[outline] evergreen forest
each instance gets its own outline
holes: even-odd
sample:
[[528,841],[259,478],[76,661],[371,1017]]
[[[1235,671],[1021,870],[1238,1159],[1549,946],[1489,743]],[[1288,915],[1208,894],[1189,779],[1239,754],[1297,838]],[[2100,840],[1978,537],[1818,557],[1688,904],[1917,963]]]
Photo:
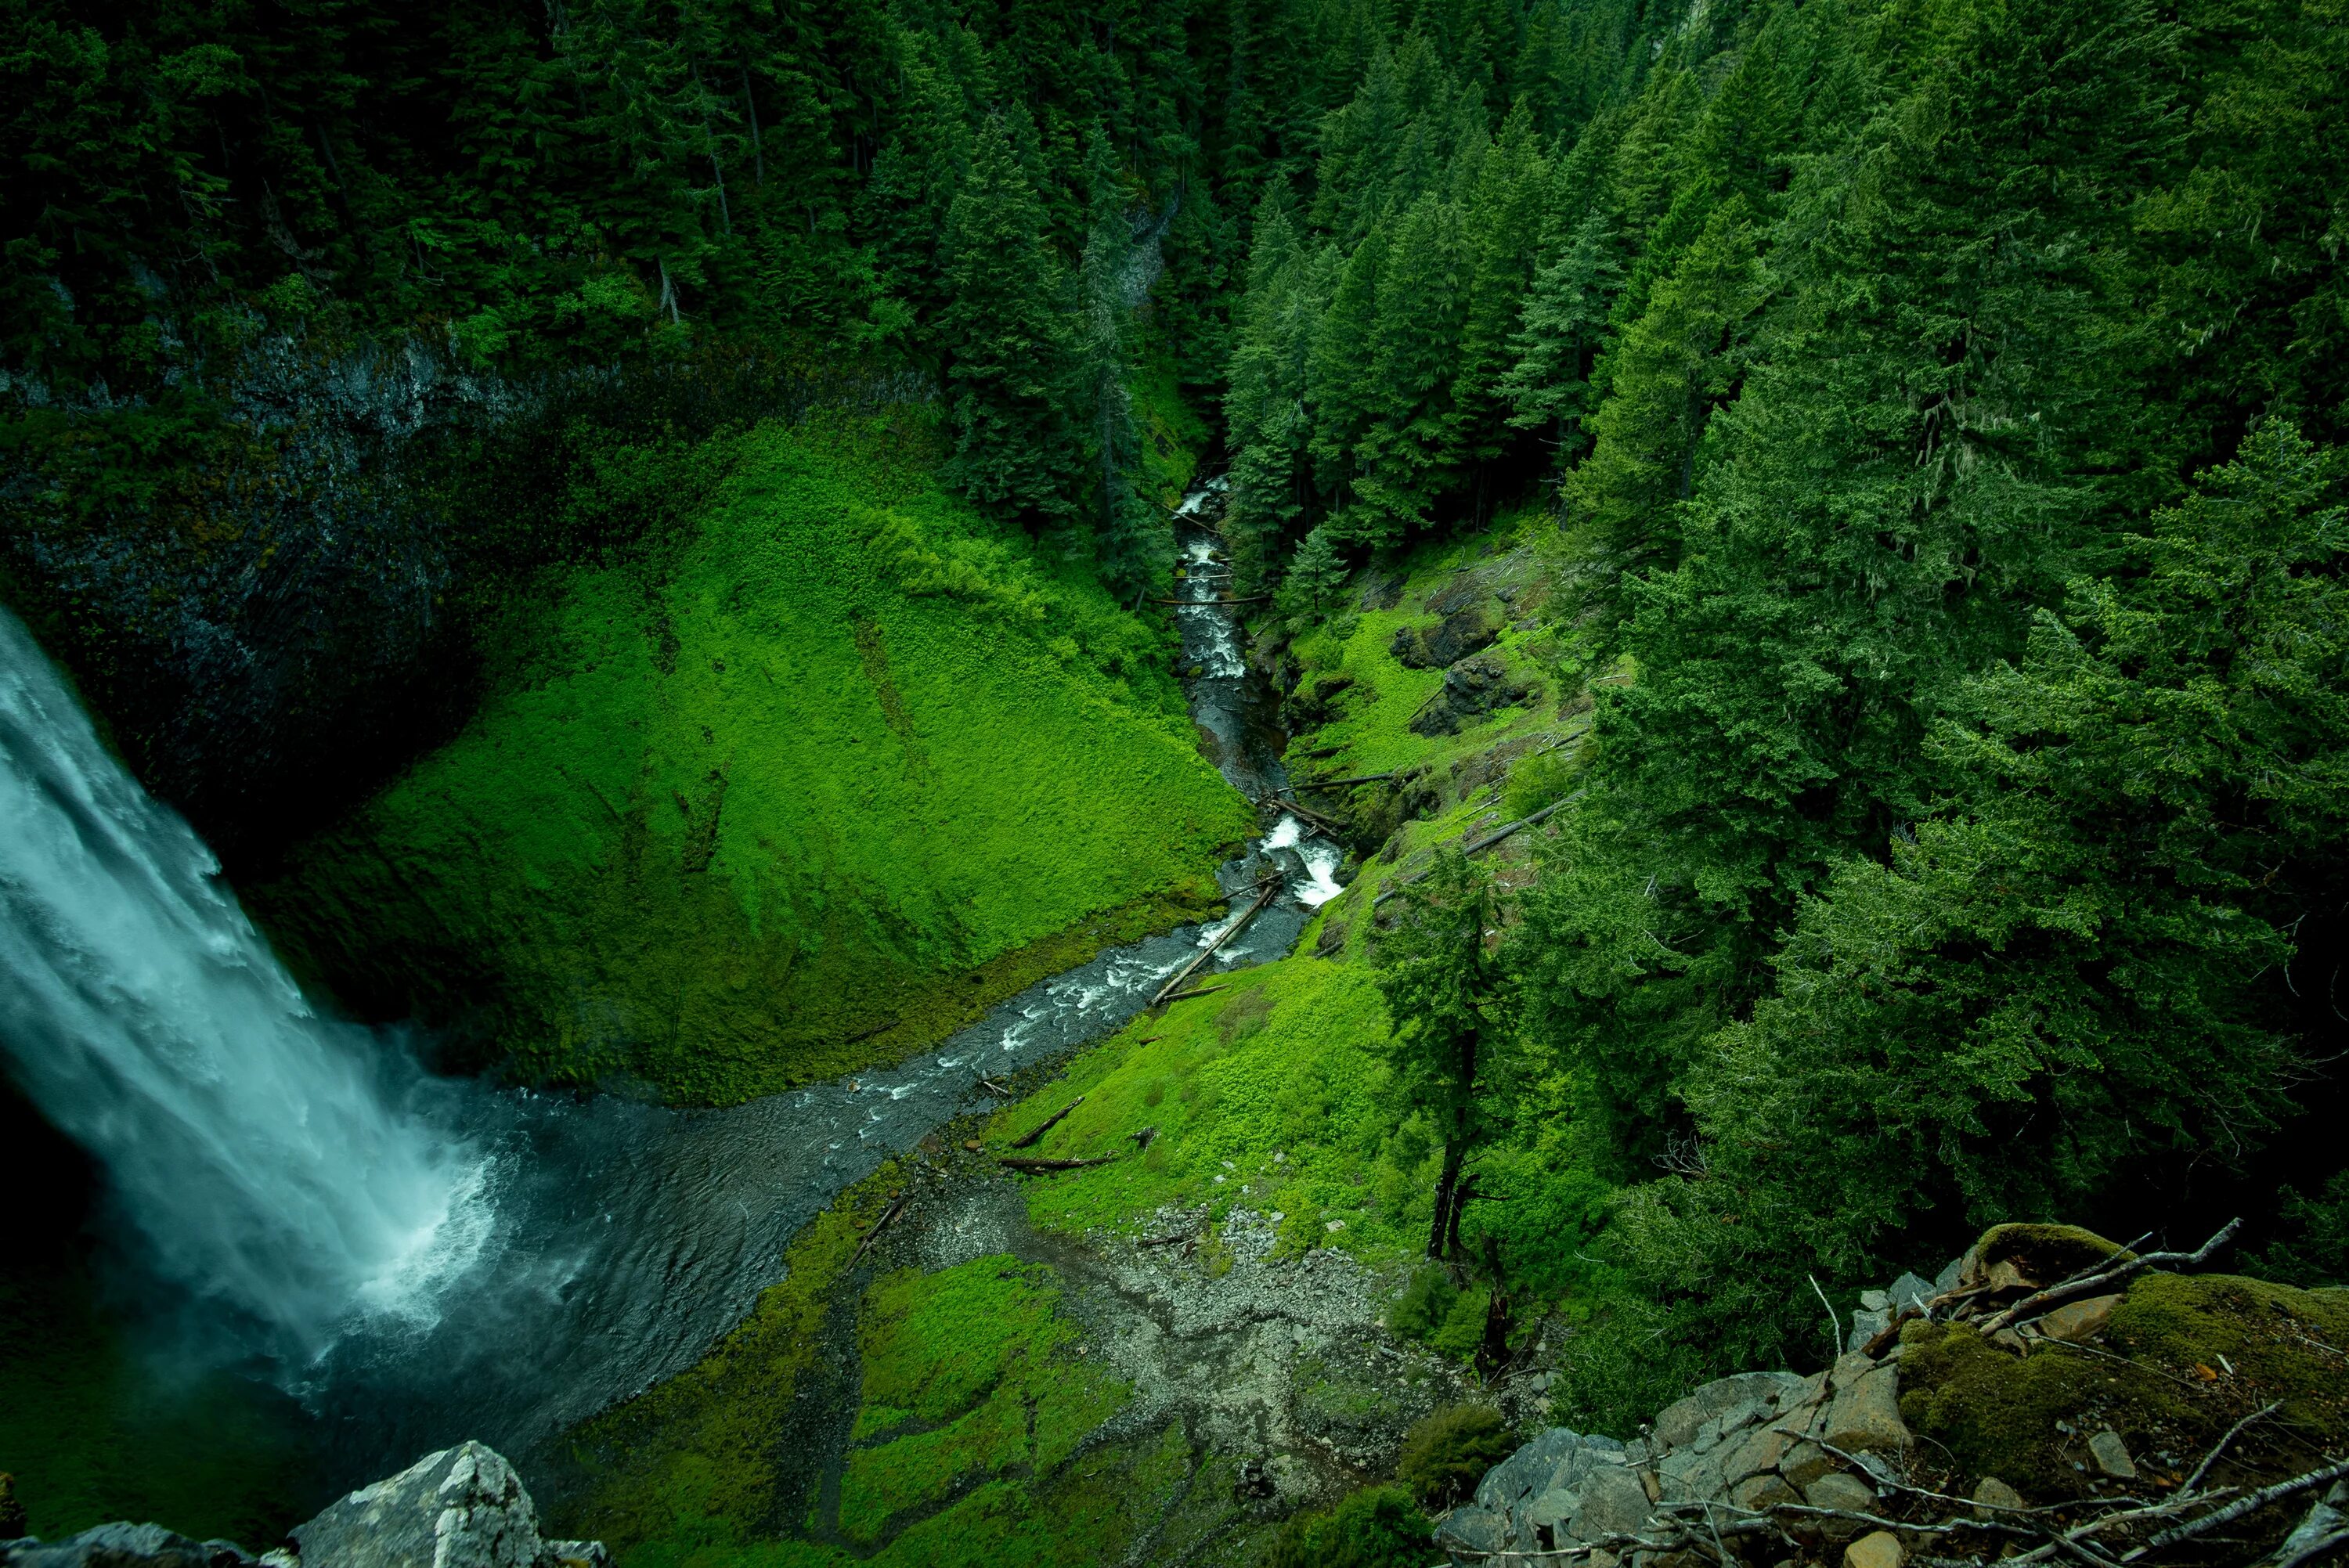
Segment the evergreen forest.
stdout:
[[[201,833],[291,971],[344,1012],[436,1031],[436,1068],[548,1089],[722,1108],[907,1057],[1047,975],[1223,906],[1211,870],[1253,820],[1193,750],[1172,584],[1206,580],[1179,503],[1215,478],[1220,593],[1279,696],[1288,770],[1353,884],[1260,979],[1135,1025],[1068,1070],[1086,1106],[1040,1152],[1127,1159],[1030,1202],[1037,1224],[1157,1239],[1164,1214],[1271,1181],[1283,1253],[1358,1246],[1401,1271],[1381,1322],[1484,1396],[1544,1345],[1544,1421],[1624,1436],[1702,1378],[1834,1363],[1857,1291],[1940,1263],[2000,1221],[2063,1222],[2189,1248],[2239,1214],[2238,1264],[2292,1287],[2349,1281],[2349,7],[2341,0],[0,0],[0,593],[73,679],[110,750]],[[721,1356],[579,1428],[548,1497],[633,1563],[963,1561],[872,1495],[978,1496],[848,1464],[820,1504],[778,1480],[794,1427],[725,1413],[811,1372],[827,1284],[860,1266],[909,1175],[848,1189]],[[1026,1391],[1029,1469],[970,1471],[1035,1493],[1124,1396],[1040,1375],[1056,1320],[1034,1260],[934,1300],[910,1274],[870,1286],[853,1447],[896,1419],[967,1420],[924,1354]],[[1424,1563],[1433,1482],[1247,1537],[1279,1563]],[[1438,581],[1515,572],[1478,634],[1507,691],[1470,693]],[[1225,1560],[1061,1534],[982,1561]],[[219,1528],[283,1528],[275,1493]]]

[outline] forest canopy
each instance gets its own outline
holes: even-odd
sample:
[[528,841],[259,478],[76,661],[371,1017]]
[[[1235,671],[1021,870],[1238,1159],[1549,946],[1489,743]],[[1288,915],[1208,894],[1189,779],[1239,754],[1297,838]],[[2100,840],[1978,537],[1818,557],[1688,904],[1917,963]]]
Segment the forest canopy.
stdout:
[[[1817,1333],[1806,1274],[1870,1280],[1996,1218],[2094,1217],[2137,1184],[2249,1181],[2325,1234],[2328,1162],[2277,1162],[2280,1130],[2338,1100],[2344,855],[2344,428],[2349,420],[2349,26],[2341,0],[1226,0],[1075,6],[831,0],[71,4],[8,0],[0,186],[9,569],[39,590],[75,541],[199,526],[206,507],[160,475],[243,461],[249,357],[269,343],[400,345],[517,388],[605,377],[617,394],[724,375],[739,396],[664,402],[646,448],[809,396],[937,400],[950,482],[1133,600],[1173,562],[1166,520],[1141,489],[1133,384],[1147,366],[1202,411],[1227,469],[1236,593],[1270,597],[1267,635],[1298,637],[1343,614],[1361,569],[1531,508],[1606,682],[1576,788],[1490,959],[1477,942],[1492,888],[1462,870],[1418,888],[1387,951],[1400,1099],[1442,1109],[1496,1203],[1443,1202],[1434,1248],[1500,1285],[1581,1301],[1594,1324],[1583,1402],[1616,1418],[1697,1365],[1762,1365]],[[615,543],[567,523],[520,543],[455,510],[439,545],[483,572]],[[1598,1181],[1610,1192],[1599,1254],[1566,1256],[1544,1203]],[[604,449],[574,429],[564,463]]]

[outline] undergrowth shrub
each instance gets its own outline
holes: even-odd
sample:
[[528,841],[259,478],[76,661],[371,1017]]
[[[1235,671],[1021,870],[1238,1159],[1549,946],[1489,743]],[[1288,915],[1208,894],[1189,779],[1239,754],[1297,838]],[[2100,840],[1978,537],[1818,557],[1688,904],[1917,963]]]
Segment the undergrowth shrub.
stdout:
[[1422,1568],[1430,1553],[1431,1525],[1402,1487],[1384,1485],[1358,1490],[1330,1509],[1297,1515],[1285,1523],[1272,1549],[1268,1568]]
[[1406,1435],[1398,1467],[1399,1480],[1428,1507],[1450,1507],[1467,1499],[1486,1471],[1514,1452],[1518,1441],[1496,1409],[1484,1405],[1454,1405],[1437,1410],[1415,1424]]

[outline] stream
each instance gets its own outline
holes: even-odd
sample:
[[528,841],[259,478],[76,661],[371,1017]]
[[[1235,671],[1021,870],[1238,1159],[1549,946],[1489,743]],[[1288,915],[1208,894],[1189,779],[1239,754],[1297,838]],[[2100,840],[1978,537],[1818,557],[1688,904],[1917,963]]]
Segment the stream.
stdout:
[[[14,693],[21,723],[0,726],[0,760],[35,813],[0,830],[0,965],[18,994],[53,998],[46,1011],[0,1009],[0,1045],[35,1102],[105,1165],[111,1203],[145,1243],[129,1248],[188,1295],[191,1331],[289,1388],[319,1422],[331,1471],[352,1483],[391,1471],[422,1452],[471,1436],[519,1456],[607,1407],[691,1366],[778,1280],[789,1240],[841,1191],[952,1118],[992,1102],[978,1081],[1057,1058],[1116,1030],[1256,900],[1237,900],[1223,920],[1117,947],[1009,998],[936,1049],[899,1064],[722,1110],[680,1110],[606,1097],[576,1100],[427,1077],[398,1038],[316,1017],[217,881],[208,850],[103,753],[54,670],[23,668],[31,640],[11,624],[0,695]],[[1188,700],[1206,755],[1251,799],[1275,802],[1284,788],[1272,691],[1246,664],[1214,532],[1221,485],[1210,480],[1176,512],[1189,602],[1177,606]],[[1340,848],[1275,804],[1270,830],[1217,874],[1235,895],[1277,872],[1284,890],[1199,972],[1258,964],[1291,952],[1312,908],[1336,895]],[[88,853],[86,865],[40,861],[52,840]],[[51,907],[70,896],[92,906],[78,926]]]

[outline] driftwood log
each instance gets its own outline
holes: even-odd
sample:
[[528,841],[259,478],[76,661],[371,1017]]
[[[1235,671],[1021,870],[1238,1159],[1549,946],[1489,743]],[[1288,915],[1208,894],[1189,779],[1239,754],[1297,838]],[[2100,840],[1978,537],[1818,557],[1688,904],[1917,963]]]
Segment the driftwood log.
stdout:
[[1023,1149],[1034,1146],[1049,1130],[1070,1114],[1076,1107],[1083,1102],[1085,1096],[1080,1095],[1030,1132],[1009,1143],[1008,1147],[1014,1149]]
[[1169,980],[1154,997],[1151,1006],[1155,1008],[1170,1000],[1185,982],[1223,945],[1242,929],[1273,900],[1279,889],[1278,878],[1268,878],[1261,885],[1260,894],[1256,903]]

